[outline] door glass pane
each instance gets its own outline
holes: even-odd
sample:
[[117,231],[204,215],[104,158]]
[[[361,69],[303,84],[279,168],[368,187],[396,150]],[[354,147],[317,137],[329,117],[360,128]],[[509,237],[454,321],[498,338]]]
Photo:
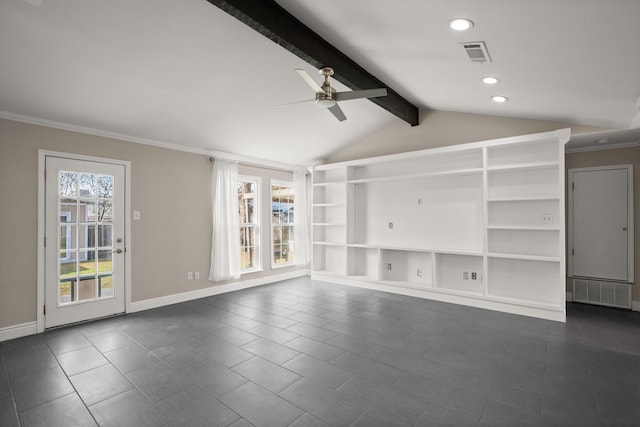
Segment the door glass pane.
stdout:
[[113,208],[111,200],[100,200],[97,202],[95,215],[98,222],[112,222],[113,218]]
[[77,251],[60,251],[60,278],[64,278],[73,277],[77,276],[78,271],[77,258]]
[[71,280],[67,279],[61,279],[59,283],[58,293],[59,297],[59,304],[67,304],[72,302],[75,300],[74,293],[74,288],[73,284],[75,283],[75,279]]
[[98,198],[107,199],[113,198],[113,176],[99,176],[97,182],[98,185],[97,190],[98,192],[97,196]]
[[84,225],[80,225],[78,229],[79,231],[79,249],[91,249],[95,248],[96,238],[96,226],[93,224],[86,224]]
[[114,227],[112,223],[113,217],[113,191],[114,177],[109,175],[99,175],[69,171],[59,171],[59,221],[58,246],[60,250],[59,261],[59,275],[58,300],[60,304],[68,304],[100,298],[113,298],[113,270],[112,259]]
[[99,276],[99,282],[100,286],[99,287],[100,293],[99,298],[109,298],[114,296],[113,283],[113,277],[110,275],[106,275],[102,276]]
[[96,276],[92,277],[82,278],[79,280],[78,295],[78,301],[82,301],[97,298],[97,289]]
[[108,298],[114,296],[112,274],[112,250],[102,250],[98,251],[98,262],[99,298]]
[[80,221],[85,222],[96,222],[98,216],[97,211],[96,204],[95,200],[80,200],[79,212],[80,216]]
[[69,198],[63,198],[60,202],[60,208],[61,222],[74,222],[77,217],[77,200]]
[[[62,224],[59,228],[59,247],[61,251],[72,250],[77,249],[76,240],[77,230],[77,226],[73,224]],[[67,256],[63,256],[64,259]]]
[[112,247],[112,231],[113,225],[108,225],[103,224],[99,225],[98,224],[97,245],[99,247]]
[[91,174],[81,173],[79,181],[79,196],[84,197],[91,198],[96,197],[96,179],[95,175]]
[[76,172],[64,171],[60,171],[59,189],[59,193],[61,197],[69,197],[73,198],[77,197],[77,184],[78,178]]

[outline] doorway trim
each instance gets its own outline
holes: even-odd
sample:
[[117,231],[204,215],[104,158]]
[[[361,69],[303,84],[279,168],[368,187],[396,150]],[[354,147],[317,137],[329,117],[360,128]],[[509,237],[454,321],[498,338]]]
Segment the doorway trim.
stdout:
[[47,157],[60,157],[75,160],[79,160],[113,164],[123,166],[125,170],[125,208],[125,230],[124,234],[126,243],[124,280],[125,300],[125,313],[129,313],[131,309],[131,251],[132,247],[131,236],[131,161],[120,160],[40,149],[38,153],[38,201],[37,205],[38,213],[37,246],[37,287],[36,324],[37,334],[45,331],[45,318],[43,310],[45,302],[45,211],[46,204],[45,195],[45,169]]

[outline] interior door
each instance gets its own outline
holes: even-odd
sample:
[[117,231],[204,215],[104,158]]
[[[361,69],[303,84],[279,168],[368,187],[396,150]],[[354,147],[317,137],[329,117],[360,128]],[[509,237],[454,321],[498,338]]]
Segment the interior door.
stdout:
[[45,205],[45,327],[52,327],[125,312],[125,258],[124,254],[125,248],[125,201],[124,193],[125,169],[124,165],[46,156]]
[[618,281],[631,281],[629,252],[630,226],[629,210],[630,196],[629,185],[630,181],[629,176],[631,172],[627,166],[617,167],[613,166],[608,168],[590,168],[569,170],[572,199],[571,229],[573,238],[570,256],[572,257],[572,276],[606,279]]

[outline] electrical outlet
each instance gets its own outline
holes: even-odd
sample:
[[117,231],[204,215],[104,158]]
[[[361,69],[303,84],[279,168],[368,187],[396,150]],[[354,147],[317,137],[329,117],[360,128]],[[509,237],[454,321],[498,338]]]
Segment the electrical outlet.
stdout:
[[464,280],[468,280],[469,278],[469,273],[465,271],[464,273],[463,271],[463,278]]
[[473,280],[477,280],[477,274],[476,272],[472,272],[471,275],[471,279]]
[[194,274],[194,278],[195,280],[199,280],[200,278],[200,274],[199,272],[195,272]]
[[417,200],[417,204],[420,205],[422,205],[423,201],[421,197],[420,196]]
[[193,274],[192,272],[188,272],[187,275],[187,280],[193,280]]
[[392,265],[391,263],[387,263],[387,270],[392,270]]
[[553,223],[553,215],[551,214],[541,214],[540,216],[540,220],[542,224],[549,224]]
[[393,229],[393,223],[391,222],[388,223],[388,228],[391,229]]
[[418,268],[416,273],[417,277],[422,277],[422,270],[419,268]]

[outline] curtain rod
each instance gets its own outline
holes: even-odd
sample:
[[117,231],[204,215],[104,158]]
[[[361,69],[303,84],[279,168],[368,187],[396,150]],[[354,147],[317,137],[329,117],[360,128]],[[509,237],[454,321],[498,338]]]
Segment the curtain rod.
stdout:
[[[254,167],[262,169],[284,172],[302,172],[307,173],[307,170],[297,170],[292,168],[280,167],[270,166],[266,166],[261,164],[243,161],[236,161],[240,164],[247,166]],[[216,160],[215,157],[209,157],[209,160],[212,164]]]

